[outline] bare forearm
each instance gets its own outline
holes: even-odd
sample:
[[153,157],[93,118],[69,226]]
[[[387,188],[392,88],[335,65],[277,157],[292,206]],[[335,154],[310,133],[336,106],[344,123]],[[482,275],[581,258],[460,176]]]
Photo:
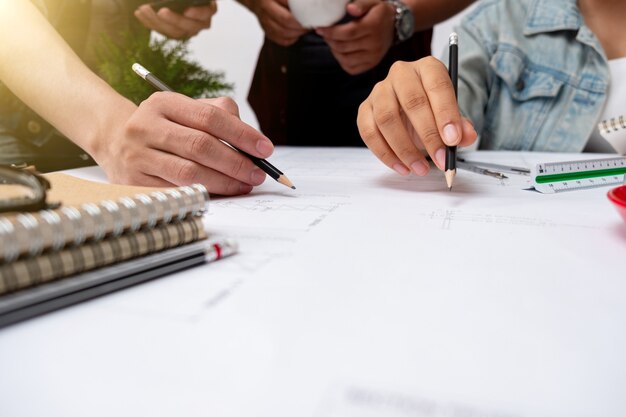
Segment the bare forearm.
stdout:
[[113,128],[130,115],[135,106],[118,94],[102,80],[87,68],[33,5],[27,0],[0,1],[0,46],[0,79],[24,102],[85,150],[93,155]]
[[448,0],[444,1],[436,0],[401,0],[412,9],[415,19],[415,30],[423,30],[431,27],[447,19],[460,12],[476,0]]

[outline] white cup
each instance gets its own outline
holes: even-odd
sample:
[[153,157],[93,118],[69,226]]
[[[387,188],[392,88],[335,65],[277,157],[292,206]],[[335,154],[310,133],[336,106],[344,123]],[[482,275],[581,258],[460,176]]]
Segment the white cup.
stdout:
[[350,0],[288,0],[288,5],[291,12],[296,19],[303,27],[308,28],[322,27],[331,26],[341,19],[346,13],[346,6]]

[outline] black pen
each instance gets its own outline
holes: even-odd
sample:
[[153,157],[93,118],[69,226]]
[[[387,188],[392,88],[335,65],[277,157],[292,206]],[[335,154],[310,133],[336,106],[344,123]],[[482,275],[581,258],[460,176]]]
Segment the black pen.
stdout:
[[[251,160],[256,166],[260,168],[268,175],[280,183],[293,189],[296,188],[284,174],[270,163],[264,159],[256,157],[245,152],[230,144],[227,144]],[[159,90],[173,92],[174,90],[138,63],[134,63],[132,66],[133,71],[142,78],[144,79],[154,87]]]
[[[454,88],[455,96],[458,100],[458,35],[454,31],[449,37],[449,65],[448,70]],[[445,171],[445,177],[449,190],[451,190],[454,178],[456,174],[456,154],[457,146],[446,146]]]

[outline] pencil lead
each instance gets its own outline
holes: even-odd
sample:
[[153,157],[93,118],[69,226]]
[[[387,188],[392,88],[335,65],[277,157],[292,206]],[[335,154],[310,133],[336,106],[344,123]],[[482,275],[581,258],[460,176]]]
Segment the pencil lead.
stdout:
[[282,175],[276,180],[280,183],[292,189],[295,189],[296,187],[294,185],[286,176]]

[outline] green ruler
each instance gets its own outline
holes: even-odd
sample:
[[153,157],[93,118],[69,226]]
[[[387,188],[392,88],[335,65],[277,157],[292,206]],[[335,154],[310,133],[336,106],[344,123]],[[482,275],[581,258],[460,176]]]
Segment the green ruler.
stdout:
[[594,188],[604,186],[615,185],[624,183],[626,174],[626,157],[616,157],[614,158],[608,158],[588,160],[543,163],[537,164],[535,168],[531,173],[534,184],[534,188],[538,191],[544,193],[555,193],[565,191]]

